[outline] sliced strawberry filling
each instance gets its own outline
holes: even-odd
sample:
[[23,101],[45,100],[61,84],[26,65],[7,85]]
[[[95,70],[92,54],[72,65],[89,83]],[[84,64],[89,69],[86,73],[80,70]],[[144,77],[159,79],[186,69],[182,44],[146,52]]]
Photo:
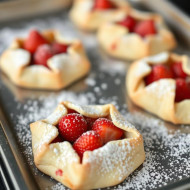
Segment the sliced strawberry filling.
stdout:
[[184,78],[184,80],[187,76],[187,74],[183,71],[182,67],[182,63],[181,62],[177,62],[171,65],[171,69],[173,73],[175,78]]
[[118,24],[119,24],[127,28],[128,28],[129,32],[133,32],[138,34],[142,37],[145,37],[149,35],[155,35],[157,32],[155,24],[153,20],[147,20],[139,21],[135,20],[132,16],[128,16],[123,20],[118,22]]
[[62,137],[66,140],[70,142],[73,142],[77,140],[83,133],[87,131],[87,123],[83,116],[81,114],[75,113],[70,113],[72,114],[68,114],[61,119],[58,126],[59,130],[60,133]]
[[155,35],[157,33],[154,21],[152,20],[144,20],[146,21],[142,21],[138,23],[137,24],[134,29],[134,32],[138,34],[142,37],[146,37],[148,35]]
[[129,32],[133,32],[136,25],[136,21],[133,17],[129,16],[128,15],[125,19],[119,22],[118,23],[118,24],[123,26],[129,29]]
[[103,10],[112,9],[116,8],[116,5],[112,2],[109,0],[95,0],[93,9],[99,10]]
[[173,74],[169,67],[165,65],[154,65],[153,67],[152,65],[152,70],[150,74],[145,78],[146,85],[148,85],[155,81],[166,78],[173,78]]
[[176,93],[175,102],[179,102],[186,99],[190,99],[190,86],[189,82],[188,84],[186,80],[182,78],[178,78],[177,80],[176,78]]
[[25,40],[23,44],[23,48],[30,52],[32,56],[32,61],[30,65],[33,64],[42,65],[46,67],[48,67],[47,62],[48,59],[57,54],[64,53],[68,52],[67,51],[68,46],[69,45],[56,42],[54,42],[51,44],[49,43],[47,39],[46,39],[36,30],[31,30],[27,38]]
[[105,118],[100,118],[96,120],[93,125],[92,130],[96,131],[99,135],[101,138],[104,144],[110,141],[117,140],[121,138],[123,134],[123,130],[120,130],[122,129],[116,127],[111,120],[109,120]]
[[34,30],[30,31],[30,32],[28,36],[24,42],[23,47],[25,49],[31,53],[34,53],[40,45],[47,44],[48,44],[48,42],[37,30]]
[[71,109],[68,109],[68,114],[62,117],[58,125],[59,135],[50,143],[56,143],[63,142],[64,140],[68,141],[73,144],[73,147],[78,154],[82,160],[83,153],[88,150],[91,151],[101,147],[105,144],[110,141],[117,140],[121,139],[124,133],[123,130],[115,126],[112,121],[106,118],[93,118],[84,116]]
[[188,79],[188,75],[183,71],[181,62],[174,62],[176,63],[171,63],[170,67],[166,65],[156,65],[152,66],[152,69],[150,74],[144,78],[146,85],[148,85],[155,81],[166,78],[173,78],[176,82],[175,101],[175,102],[179,102],[186,99],[190,99],[190,83],[186,80]]
[[80,157],[81,159],[82,157],[84,152],[87,151],[92,151],[101,147],[102,147],[103,144],[101,139],[97,132],[90,130],[92,131],[87,131],[87,132],[82,134],[75,142],[73,145],[73,147]]

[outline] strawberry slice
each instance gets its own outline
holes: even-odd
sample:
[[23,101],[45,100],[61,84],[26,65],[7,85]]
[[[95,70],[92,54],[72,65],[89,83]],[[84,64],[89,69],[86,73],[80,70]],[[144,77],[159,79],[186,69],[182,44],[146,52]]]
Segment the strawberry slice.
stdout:
[[183,79],[182,78],[178,78],[177,80],[176,78],[176,91],[175,102],[179,102],[186,99],[190,99],[190,85]]
[[165,65],[154,65],[152,68],[152,70],[150,74],[146,77],[145,76],[145,81],[146,85],[148,85],[155,81],[166,78],[173,78],[173,74],[169,67]]
[[146,37],[148,35],[153,35],[157,33],[155,25],[153,20],[144,20],[146,21],[142,21],[138,23],[137,24],[134,29],[134,32],[138,34],[142,37]]
[[187,74],[183,71],[182,67],[182,63],[180,62],[175,62],[177,63],[173,63],[171,66],[171,69],[173,73],[175,78],[184,78],[184,80],[187,76]]
[[78,112],[72,109],[68,109],[67,112],[68,110],[68,114],[73,113],[78,113]]
[[113,3],[109,0],[95,0],[94,9],[103,10],[109,9],[113,9],[117,7],[113,4],[115,3]]
[[92,130],[96,131],[100,136],[104,144],[108,142],[113,140],[117,140],[121,138],[123,134],[123,130],[115,126],[112,121],[105,118],[100,118],[96,120],[93,125]]
[[25,49],[32,53],[34,53],[40,45],[44,44],[48,44],[48,42],[37,30],[34,30],[30,31],[30,32],[28,36],[24,42],[23,46],[24,48]]
[[55,43],[52,44],[52,49],[54,53],[55,54],[66,53],[67,51],[68,45],[55,42]]
[[46,44],[39,46],[37,50],[34,54],[34,63],[38,65],[42,65],[46,67],[48,67],[47,64],[47,60],[53,56],[54,55],[50,45]]
[[84,116],[84,117],[86,121],[88,126],[88,130],[91,130],[94,122],[98,119],[97,118],[93,118]]
[[87,131],[87,132],[82,134],[75,142],[73,145],[73,147],[80,157],[82,160],[83,153],[86,151],[92,151],[101,147],[102,145],[102,141],[99,135],[94,131]]
[[61,137],[63,136],[60,136],[60,133],[51,143],[55,143],[62,142],[65,140]]
[[73,142],[85,132],[87,131],[87,123],[82,115],[75,113],[70,113],[72,114],[68,114],[61,119],[58,125],[59,131],[62,137],[66,140],[70,142]]
[[130,16],[127,16],[125,19],[117,23],[119,24],[127,28],[128,28],[129,32],[133,32],[133,31],[135,27],[136,23],[135,19]]

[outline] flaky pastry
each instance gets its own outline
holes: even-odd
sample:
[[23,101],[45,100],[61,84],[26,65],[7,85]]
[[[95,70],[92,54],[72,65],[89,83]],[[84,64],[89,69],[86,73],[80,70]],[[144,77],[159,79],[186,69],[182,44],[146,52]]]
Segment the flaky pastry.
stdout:
[[161,79],[153,82],[146,86],[144,78],[149,75],[151,71],[151,66],[159,64],[168,65],[172,62],[181,62],[183,71],[188,77],[190,74],[190,62],[189,57],[184,55],[182,56],[172,53],[164,52],[157,55],[149,57],[144,58],[135,62],[130,66],[126,79],[126,84],[129,96],[133,102],[137,105],[154,114],[167,121],[169,121],[175,124],[190,124],[190,101],[188,98],[178,102],[175,102],[176,90],[176,80],[172,78]]
[[[132,8],[130,12],[114,22],[108,22],[101,25],[98,30],[97,35],[98,40],[102,48],[110,55],[114,57],[129,60],[133,60],[142,58],[146,56],[152,55],[168,50],[173,49],[176,45],[176,41],[174,35],[168,29],[163,21],[162,17],[158,14],[146,13],[138,11]],[[150,35],[143,37],[133,31],[130,32],[128,28],[118,23],[123,19],[128,16],[128,15],[136,20],[136,22],[150,20],[154,21],[155,26],[156,30],[156,34]]]
[[130,10],[130,5],[124,0],[110,0],[111,2],[115,4],[116,8],[112,9],[103,10],[99,10],[93,9],[95,1],[96,0],[75,0],[72,8],[70,14],[70,16],[73,22],[80,28],[84,30],[93,31],[97,30],[98,27],[103,23],[107,21],[115,21],[123,17],[124,14]]
[[[116,185],[121,182],[143,163],[145,156],[143,144],[143,139],[140,133],[136,130],[134,126],[124,119],[112,104],[102,105],[81,106],[66,101],[59,104],[55,111],[50,116],[43,120],[37,121],[31,124],[30,126],[32,134],[32,145],[35,165],[38,169],[72,189],[92,189]],[[79,157],[73,148],[71,143],[67,141],[56,143],[51,143],[59,134],[57,126],[61,118],[67,114],[69,110],[74,110],[86,117],[96,118],[103,117],[109,117],[116,126],[124,131],[124,136],[122,139],[108,142],[102,147],[92,151],[85,151],[81,163]]]
[[19,86],[27,88],[44,89],[49,89],[56,90],[65,87],[87,74],[90,68],[90,64],[88,59],[85,54],[84,48],[80,41],[76,40],[68,40],[62,37],[58,32],[54,31],[44,31],[42,34],[50,43],[55,41],[61,43],[67,44],[68,48],[67,53],[63,53],[52,56],[54,57],[49,58],[47,62],[48,68],[44,66],[40,65],[30,65],[31,60],[32,56],[29,51],[22,48],[23,47],[24,39],[19,38],[15,39],[9,48],[1,55],[0,60],[0,67],[3,72],[10,78],[12,82]]

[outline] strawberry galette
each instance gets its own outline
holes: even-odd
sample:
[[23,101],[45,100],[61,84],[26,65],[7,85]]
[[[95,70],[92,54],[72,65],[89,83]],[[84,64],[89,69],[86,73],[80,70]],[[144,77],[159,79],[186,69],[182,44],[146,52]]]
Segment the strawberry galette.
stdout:
[[130,7],[128,3],[124,0],[75,0],[72,8],[70,14],[71,18],[76,25],[80,28],[84,30],[95,31],[103,22],[108,21],[115,21],[122,18],[124,14],[130,10]]
[[5,74],[16,84],[22,87],[30,88],[49,89],[60,89],[67,86],[78,79],[87,74],[90,68],[90,64],[86,56],[82,45],[80,41],[76,40],[67,40],[61,37],[58,32],[54,31],[45,31],[41,33],[33,29],[25,40],[20,38],[14,40],[11,46],[4,52],[0,58],[0,67]]
[[98,35],[97,33],[98,40],[100,44],[107,53],[112,56],[119,58],[132,60],[142,58],[146,56],[156,54],[166,50],[169,50],[175,47],[176,43],[175,39],[172,33],[168,30],[163,21],[161,16],[156,14],[148,13],[144,13],[133,9],[127,14],[126,14],[121,18],[114,21],[103,24],[98,30]]
[[143,163],[145,156],[142,136],[135,128],[135,127],[124,119],[112,104],[103,105],[83,106],[78,105],[68,102],[62,102],[50,116],[43,120],[38,121],[30,125],[32,134],[32,145],[34,157],[34,161],[37,168],[72,189],[92,189],[116,185],[121,182],[130,174]]
[[174,54],[165,52],[151,57],[147,57],[141,60],[134,62],[130,67],[127,75],[127,79],[126,83],[128,91],[129,96],[134,103],[150,112],[155,114],[165,120],[172,122],[176,124],[190,124],[190,74],[190,62],[189,57],[185,56],[186,55],[181,56]]

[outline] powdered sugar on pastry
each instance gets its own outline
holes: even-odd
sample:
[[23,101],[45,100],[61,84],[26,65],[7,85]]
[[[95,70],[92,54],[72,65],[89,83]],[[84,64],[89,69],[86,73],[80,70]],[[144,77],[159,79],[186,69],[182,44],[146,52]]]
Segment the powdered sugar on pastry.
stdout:
[[50,149],[52,149],[53,150],[56,161],[57,166],[61,165],[65,166],[66,164],[74,162],[78,162],[79,158],[78,157],[73,149],[71,144],[65,141],[65,142],[53,144],[50,145]]
[[[122,179],[123,178],[126,171],[126,170],[130,170],[128,171],[131,172],[131,167],[130,169],[129,161],[133,158],[129,156],[128,156],[132,148],[129,142],[125,141],[120,141],[119,146],[113,142],[110,142],[106,144],[107,145],[100,148],[98,149],[100,150],[95,150],[92,152],[88,152],[88,158],[84,160],[84,163],[89,163],[93,162],[93,166],[97,167],[96,166],[97,164],[101,164],[100,168],[102,168],[97,172],[103,177],[108,173],[112,172],[114,176],[118,176]],[[123,163],[121,167],[116,170],[117,167],[119,162]],[[128,157],[128,159],[125,158]]]
[[143,60],[141,61],[140,61],[136,64],[138,64],[137,68],[135,72],[135,75],[138,76],[136,77],[141,76],[151,71],[151,67]]
[[22,67],[29,64],[30,60],[30,53],[25,50],[21,49],[14,49],[16,50],[12,50],[9,55],[11,57],[9,57],[13,63],[17,68]]
[[41,137],[39,142],[41,143],[35,145],[34,148],[37,149],[39,150],[37,151],[41,151],[41,147],[45,144],[49,143],[51,139],[57,135],[58,133],[58,132],[57,128],[53,127],[55,128],[52,128],[52,125],[48,124],[46,126],[42,125],[41,126],[43,129],[43,133]]
[[146,90],[147,92],[155,94],[155,93],[157,94],[159,98],[161,98],[166,95],[170,94],[174,95],[175,93],[175,84],[172,80],[172,83],[170,80],[166,79],[162,79],[160,80],[155,82],[149,85],[145,88],[145,92]]
[[156,55],[152,56],[150,56],[148,57],[143,59],[144,61],[149,62],[153,64],[157,64],[166,62],[169,58],[169,53],[167,52],[163,52]]

